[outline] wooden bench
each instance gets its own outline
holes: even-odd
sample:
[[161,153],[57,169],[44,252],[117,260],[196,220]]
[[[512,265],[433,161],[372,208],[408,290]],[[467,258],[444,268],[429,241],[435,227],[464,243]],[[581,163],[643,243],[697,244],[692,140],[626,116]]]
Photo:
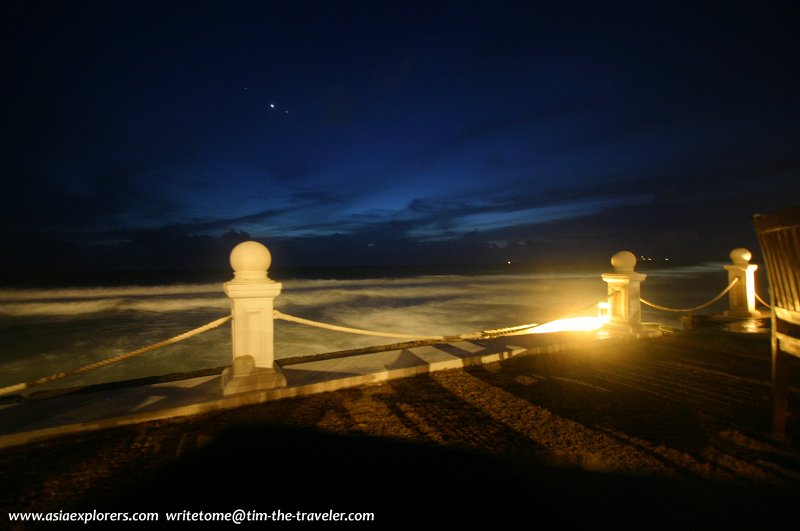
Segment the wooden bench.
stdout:
[[772,402],[773,434],[780,439],[785,437],[788,422],[795,419],[788,405],[788,365],[790,356],[800,357],[800,205],[767,214],[755,214],[753,220],[766,268],[771,299],[772,357]]

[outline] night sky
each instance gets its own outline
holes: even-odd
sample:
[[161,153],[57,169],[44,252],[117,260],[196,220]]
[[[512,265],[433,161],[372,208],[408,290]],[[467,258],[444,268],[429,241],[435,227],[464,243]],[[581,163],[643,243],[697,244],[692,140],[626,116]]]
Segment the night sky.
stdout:
[[389,1],[45,2],[29,0],[2,6],[2,172],[5,190],[0,195],[0,269],[98,270],[227,267],[228,251],[242,239],[256,239],[271,248],[275,265],[310,266],[498,263],[544,260],[606,260],[619,249],[676,260],[726,259],[731,248],[745,246],[759,254],[750,216],[800,203],[800,5],[795,1],[711,2],[393,2]]

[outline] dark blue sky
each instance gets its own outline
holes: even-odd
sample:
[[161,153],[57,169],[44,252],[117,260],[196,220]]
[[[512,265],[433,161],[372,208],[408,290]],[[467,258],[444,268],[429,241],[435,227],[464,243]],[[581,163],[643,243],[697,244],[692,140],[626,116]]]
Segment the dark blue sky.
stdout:
[[623,247],[644,255],[725,259],[732,246],[756,246],[750,215],[800,203],[800,9],[797,2],[319,2],[44,2],[29,0],[2,7],[3,61],[2,223],[0,241],[5,251],[0,268],[113,269],[227,265],[227,251],[239,240],[252,237],[271,247],[276,265],[319,265],[453,263],[608,257]]

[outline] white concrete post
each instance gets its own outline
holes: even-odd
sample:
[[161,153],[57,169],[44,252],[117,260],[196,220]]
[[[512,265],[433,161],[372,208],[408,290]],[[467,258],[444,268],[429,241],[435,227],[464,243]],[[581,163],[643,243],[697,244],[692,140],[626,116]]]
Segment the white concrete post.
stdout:
[[646,279],[647,275],[638,273],[634,271],[637,260],[635,255],[628,251],[620,251],[612,257],[611,262],[615,272],[602,274],[602,278],[608,284],[609,306],[609,325],[621,325],[636,329],[641,326],[640,283]]
[[271,254],[265,246],[255,241],[246,241],[235,246],[230,255],[230,263],[234,272],[234,278],[224,284],[224,291],[232,301],[232,341],[233,361],[232,366],[223,372],[222,379],[224,394],[230,394],[259,389],[278,387],[286,385],[286,380],[279,367],[274,364],[273,311],[273,301],[280,293],[283,285],[268,278],[267,272],[271,262]]
[[733,264],[723,266],[728,272],[728,282],[739,279],[729,292],[729,309],[724,312],[725,317],[740,318],[760,318],[762,313],[755,309],[755,272],[759,267],[754,264],[748,264],[753,255],[747,248],[736,248],[729,253]]

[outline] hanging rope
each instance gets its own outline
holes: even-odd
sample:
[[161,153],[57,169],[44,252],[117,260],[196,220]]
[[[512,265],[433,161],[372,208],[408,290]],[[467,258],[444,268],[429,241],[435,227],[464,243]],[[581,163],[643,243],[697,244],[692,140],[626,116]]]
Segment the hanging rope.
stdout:
[[[487,330],[475,333],[480,337],[485,337],[509,335],[513,335],[516,333],[524,333],[534,328],[546,323],[537,324],[533,323],[532,324],[528,324],[511,327]],[[458,337],[470,335],[468,334],[462,334]]]
[[718,295],[708,302],[704,304],[692,308],[682,309],[675,309],[657,305],[640,297],[640,302],[659,310],[674,312],[693,312],[709,306],[720,299],[732,289],[732,288],[739,280],[738,278],[734,278],[724,290]]
[[[300,364],[304,363],[372,353],[413,348],[441,343],[445,343],[468,340],[492,339],[505,336],[529,334],[531,330],[560,320],[569,317],[576,316],[596,306],[602,302],[606,302],[609,298],[605,298],[584,308],[565,315],[559,318],[536,324],[529,324],[462,334],[451,336],[434,336],[427,339],[418,337],[415,341],[382,345],[377,345],[342,351],[328,352],[311,355],[306,355],[284,358],[276,360],[281,366]],[[320,327],[329,329],[344,328],[293,317],[292,320],[307,321],[321,325]]]
[[514,332],[520,333],[519,331],[531,329],[541,325],[537,324],[529,324],[500,329],[477,332],[466,333],[450,336],[434,336],[412,335],[389,332],[374,331],[329,324],[289,315],[274,309],[274,318],[323,329],[347,333],[379,337],[385,337],[418,340],[445,341],[454,341],[485,338],[493,336],[510,335]]
[[411,335],[388,332],[382,332],[332,325],[320,322],[289,315],[274,309],[274,318],[314,327],[336,331],[354,334],[382,337],[388,337],[406,339],[418,339],[445,340],[444,336],[429,336]]
[[387,337],[404,339],[438,341],[452,341],[484,339],[509,335],[520,335],[527,334],[533,329],[567,317],[578,315],[596,306],[600,302],[606,302],[606,297],[584,308],[570,313],[546,323],[533,323],[503,328],[493,329],[476,332],[472,332],[449,336],[431,336],[402,334],[391,332],[374,331],[329,324],[286,314],[277,310],[273,310],[274,318],[318,328],[341,332],[378,337]]
[[[601,303],[608,302],[613,295],[606,297],[583,308],[564,315],[560,317],[543,323],[522,325],[518,326],[483,331],[478,333],[478,337],[482,339],[497,337],[517,335],[524,335],[530,333],[533,329],[567,318],[577,316],[593,308],[595,308]],[[468,334],[463,334],[459,337],[465,338]]]
[[[296,323],[340,332],[381,337],[386,337],[436,342],[449,342],[466,340],[485,339],[510,335],[519,335],[526,334],[536,328],[560,319],[556,319],[543,323],[534,323],[510,327],[461,334],[453,336],[423,336],[373,331],[323,323],[289,315],[274,309],[274,318]],[[86,372],[119,362],[189,338],[193,336],[220,326],[233,318],[229,315],[216,320],[194,329],[154,344],[80,367],[72,370],[54,374],[28,382],[20,383],[0,388],[0,395],[21,391],[29,388]],[[578,315],[593,307],[597,306],[597,302],[585,308],[566,315],[562,318]]]
[[764,307],[769,308],[771,309],[771,305],[764,300],[764,299],[759,296],[757,292],[755,292],[755,297]]
[[194,329],[155,344],[86,365],[70,371],[58,373],[29,382],[25,383],[21,383],[0,388],[0,395],[24,390],[31,387],[40,385],[109,365],[183,340],[198,334],[217,327],[231,320],[231,316],[226,316]]

